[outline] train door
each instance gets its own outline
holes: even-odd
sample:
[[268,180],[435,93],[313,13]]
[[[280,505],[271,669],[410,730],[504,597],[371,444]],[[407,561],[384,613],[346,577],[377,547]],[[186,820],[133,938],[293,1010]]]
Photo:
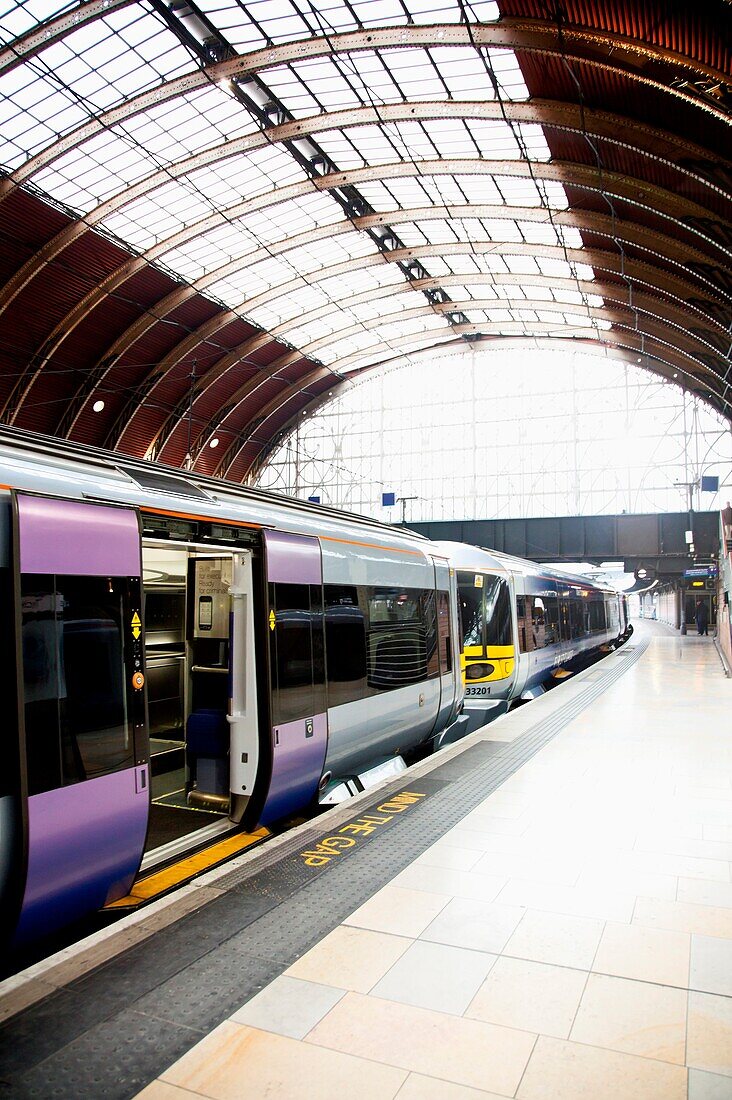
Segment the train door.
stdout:
[[259,722],[256,667],[254,617],[254,584],[251,552],[234,554],[232,565],[232,581],[230,592],[232,599],[231,622],[231,682],[229,706],[227,718],[230,728],[230,790],[231,796],[230,817],[237,822],[241,822],[252,797],[259,768]]
[[532,597],[526,593],[526,578],[519,574],[514,574],[516,629],[515,633],[516,653],[516,676],[512,693],[512,697],[519,697],[524,689],[529,672],[532,658],[529,656],[535,648],[532,627],[531,602]]
[[19,735],[21,755],[25,877],[16,941],[23,942],[126,894],[140,865],[148,819],[149,789],[144,697],[140,532],[138,514],[131,508],[13,493],[14,551]]
[[433,557],[435,573],[435,619],[434,660],[439,677],[440,691],[439,707],[434,728],[437,733],[447,727],[455,718],[458,704],[463,693],[459,654],[456,645],[459,639],[459,627],[457,615],[456,583],[447,560]]
[[171,857],[241,822],[252,794],[259,761],[259,738],[254,616],[253,551],[192,544],[147,542],[143,548],[145,581],[146,653],[152,777],[152,805],[146,865]]
[[294,813],[316,796],[323,771],[328,738],[325,686],[323,593],[320,543],[317,538],[275,531],[264,531],[266,565],[267,597],[266,621],[269,638],[269,667],[271,710],[269,731],[263,731],[262,757],[259,770],[259,783],[250,812],[265,824]]

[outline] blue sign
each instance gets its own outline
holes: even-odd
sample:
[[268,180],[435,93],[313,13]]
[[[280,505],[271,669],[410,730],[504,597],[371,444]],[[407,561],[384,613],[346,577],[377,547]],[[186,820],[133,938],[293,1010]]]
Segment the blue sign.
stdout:
[[394,492],[387,492],[382,494],[382,507],[390,507],[395,505],[396,501],[396,496]]
[[712,575],[708,566],[702,567],[695,567],[684,570],[684,578],[694,578],[707,577]]
[[311,496],[307,498],[309,503],[310,502],[316,504],[320,504],[321,500],[320,496],[314,495],[316,496]]
[[719,489],[719,476],[702,476],[701,481],[701,492],[709,492],[716,493]]

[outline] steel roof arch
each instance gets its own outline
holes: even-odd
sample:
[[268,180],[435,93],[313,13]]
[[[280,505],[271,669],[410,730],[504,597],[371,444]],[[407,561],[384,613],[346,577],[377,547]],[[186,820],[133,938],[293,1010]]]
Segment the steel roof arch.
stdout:
[[[169,452],[193,406],[211,416],[211,394],[220,395],[223,408],[242,390],[248,422],[281,433],[283,413],[322,400],[321,387],[381,365],[397,347],[444,346],[457,340],[496,341],[489,321],[475,329],[466,314],[490,307],[477,288],[489,268],[479,260],[492,254],[513,261],[489,278],[503,290],[495,309],[528,310],[530,297],[511,292],[511,278],[530,257],[552,264],[525,280],[557,291],[542,309],[612,326],[588,330],[599,344],[630,355],[637,345],[662,376],[679,369],[688,387],[731,416],[732,164],[725,155],[732,94],[729,6],[721,0],[693,10],[637,0],[566,0],[560,16],[544,18],[537,0],[499,0],[499,21],[362,27],[280,41],[227,57],[189,47],[190,69],[110,104],[81,125],[52,120],[53,137],[0,181],[0,221],[11,234],[16,194],[32,206],[34,221],[15,254],[27,262],[7,264],[0,282],[0,336],[20,350],[0,389],[0,419],[31,427],[40,416],[60,434],[116,445],[133,453]],[[399,51],[437,50],[446,44],[488,60],[488,49],[512,50],[526,81],[528,100],[507,91],[493,100],[428,99],[349,106],[289,111],[287,83],[277,125],[254,121],[254,132],[161,162],[157,169],[95,201],[86,216],[49,204],[33,182],[41,170],[95,135],[146,115],[152,105],[177,102],[226,78],[244,89],[285,71],[298,74],[309,58],[326,63],[371,52],[393,68]],[[328,133],[357,136],[369,125],[383,134],[392,126],[420,125],[429,138],[449,118],[459,126],[476,117],[513,127],[540,126],[550,155],[503,159],[482,153],[471,174],[496,181],[513,175],[540,190],[543,180],[564,187],[568,205],[482,204],[478,198],[451,199],[441,211],[434,199],[461,174],[470,175],[469,158],[409,159],[408,151],[393,163],[315,167],[269,193],[222,204],[204,219],[179,218],[179,228],[136,250],[111,237],[106,222],[173,179],[194,181],[199,170],[268,146],[287,151],[300,138],[329,141]],[[213,251],[202,278],[181,279],[164,261],[173,248],[192,248],[234,217],[246,228],[256,213],[278,217],[284,203],[319,194],[331,198],[369,186],[376,179],[400,188],[397,210],[346,210],[346,219],[321,223],[218,264]],[[151,10],[140,0],[86,0],[40,24],[0,51],[0,74],[38,60],[41,74],[44,50],[114,12]],[[391,314],[391,336],[333,357],[336,342],[349,333],[379,327],[349,310],[389,298],[380,274],[384,264],[401,275],[397,290],[417,293],[414,304]],[[384,247],[363,256],[356,244],[290,276],[283,265],[248,292],[242,272],[257,259],[300,257],[303,250],[375,235]],[[53,281],[98,247],[108,255],[98,278],[75,278],[45,324],[21,325]],[[338,272],[346,279],[340,317],[324,299],[299,313],[275,308],[283,295],[324,284]],[[512,220],[525,227],[547,224],[576,236],[558,236],[556,245],[481,239],[487,225]],[[156,25],[174,37],[176,19],[166,2],[155,0]],[[471,234],[469,241],[444,242],[440,226],[455,222]],[[431,317],[448,321],[420,338],[404,326]],[[90,408],[97,396],[112,394],[109,410],[95,423]],[[435,188],[425,206],[409,182],[428,178]],[[225,298],[208,298],[228,276],[236,280]],[[198,357],[203,365],[184,386],[185,364]],[[560,300],[568,288],[584,299],[582,309]],[[237,356],[252,359],[236,385]],[[415,221],[426,228],[427,244],[416,243]],[[256,465],[256,447],[246,446],[248,469]],[[655,128],[665,103],[665,130]],[[594,279],[586,278],[578,264],[593,269]],[[468,251],[477,258],[468,278]],[[474,283],[469,300],[459,288]],[[242,469],[237,456],[225,469]]]

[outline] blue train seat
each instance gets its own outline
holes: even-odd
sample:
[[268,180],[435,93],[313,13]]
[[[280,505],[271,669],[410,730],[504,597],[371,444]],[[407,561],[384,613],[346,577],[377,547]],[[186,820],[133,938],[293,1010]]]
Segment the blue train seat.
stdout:
[[218,710],[201,709],[191,713],[186,724],[186,747],[192,787],[187,798],[191,805],[218,804],[229,799],[229,749],[230,737],[226,714]]

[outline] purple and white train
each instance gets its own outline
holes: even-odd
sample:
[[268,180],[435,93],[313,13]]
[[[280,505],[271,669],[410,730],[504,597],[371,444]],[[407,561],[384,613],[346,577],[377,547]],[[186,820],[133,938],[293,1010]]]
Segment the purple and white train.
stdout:
[[[518,574],[477,549],[457,563],[454,548],[437,546],[407,531],[286,498],[41,437],[1,430],[0,440],[0,596],[5,765],[0,774],[0,905],[4,946],[29,943],[127,894],[138,874],[235,830],[281,821],[318,802],[335,803],[405,766],[403,757],[419,746],[437,747],[465,731],[463,657],[458,572]],[[522,693],[520,626],[512,587],[509,601],[516,674],[502,684],[503,698]],[[573,653],[621,638],[622,623],[576,640]],[[475,658],[477,612],[472,608],[471,661]],[[487,646],[490,622],[482,621],[483,644]]]

